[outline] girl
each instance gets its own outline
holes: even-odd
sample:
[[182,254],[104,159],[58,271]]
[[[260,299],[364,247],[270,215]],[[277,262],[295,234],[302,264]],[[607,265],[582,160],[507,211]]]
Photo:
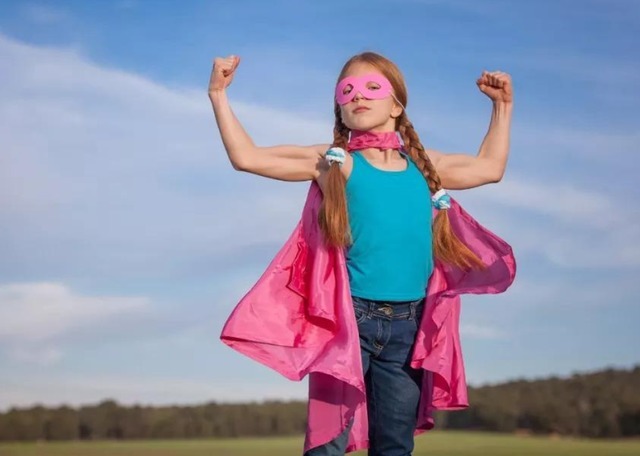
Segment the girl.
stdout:
[[477,155],[447,154],[424,148],[406,113],[407,89],[398,67],[380,54],[368,52],[349,58],[340,73],[335,90],[335,121],[333,143],[305,146],[256,147],[232,112],[225,93],[241,60],[236,56],[215,59],[209,86],[209,95],[225,149],[234,169],[285,181],[313,181],[301,222],[258,283],[239,304],[223,329],[222,339],[232,347],[296,380],[310,373],[309,421],[305,449],[309,456],[336,455],[368,446],[370,456],[410,455],[414,446],[414,434],[433,425],[429,415],[434,408],[459,408],[467,405],[457,328],[458,293],[497,293],[510,286],[516,267],[509,246],[476,223],[442,189],[466,189],[501,181],[507,161],[512,104],[512,86],[508,73],[484,71],[476,84],[494,102],[490,127]]

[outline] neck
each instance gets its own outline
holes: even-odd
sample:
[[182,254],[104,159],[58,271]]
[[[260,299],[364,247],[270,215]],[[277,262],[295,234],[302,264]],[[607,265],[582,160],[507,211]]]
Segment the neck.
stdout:
[[373,161],[387,163],[392,161],[397,160],[402,158],[399,151],[395,149],[365,148],[363,149],[358,149],[361,153],[369,159]]

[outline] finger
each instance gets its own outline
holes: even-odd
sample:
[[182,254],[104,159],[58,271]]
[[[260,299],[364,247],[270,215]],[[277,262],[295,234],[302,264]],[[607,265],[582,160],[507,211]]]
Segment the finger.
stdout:
[[233,62],[224,61],[220,66],[226,71],[231,71],[234,69],[234,65]]
[[234,73],[235,69],[234,67],[230,66],[226,68],[225,67],[224,72],[225,76],[228,76]]
[[496,83],[501,80],[503,73],[500,71],[495,71],[490,73],[491,77],[493,82]]
[[233,73],[237,67],[239,63],[239,58],[235,57],[226,58],[222,66],[225,72],[225,76]]
[[504,75],[501,75],[497,76],[497,83],[499,86],[500,87],[504,87],[507,83],[508,85],[508,80]]
[[240,57],[238,56],[233,56],[233,60],[231,69],[232,73],[238,66],[240,62]]
[[509,74],[504,72],[499,72],[501,73],[497,75],[498,79],[502,81],[508,81],[511,79]]
[[231,55],[226,58],[225,57],[225,62],[226,61],[231,64],[235,64],[239,59],[239,57],[234,55]]
[[216,73],[220,73],[221,72],[229,69],[230,65],[223,59],[216,59],[215,61],[214,59],[213,69]]

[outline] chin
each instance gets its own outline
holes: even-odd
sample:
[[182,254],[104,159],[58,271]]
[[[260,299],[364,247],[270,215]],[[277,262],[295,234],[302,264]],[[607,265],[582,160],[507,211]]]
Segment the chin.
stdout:
[[372,120],[360,119],[354,122],[353,121],[344,124],[351,130],[355,130],[366,131],[370,130],[379,126],[379,123]]

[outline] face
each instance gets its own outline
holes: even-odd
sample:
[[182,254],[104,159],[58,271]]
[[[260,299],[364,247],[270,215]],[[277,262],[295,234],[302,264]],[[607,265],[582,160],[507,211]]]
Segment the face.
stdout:
[[393,90],[390,83],[382,73],[371,65],[364,63],[355,63],[349,67],[344,77],[336,86],[336,99],[339,104],[343,123],[351,130],[376,131],[395,131],[395,119],[402,113],[402,109],[391,94]]

